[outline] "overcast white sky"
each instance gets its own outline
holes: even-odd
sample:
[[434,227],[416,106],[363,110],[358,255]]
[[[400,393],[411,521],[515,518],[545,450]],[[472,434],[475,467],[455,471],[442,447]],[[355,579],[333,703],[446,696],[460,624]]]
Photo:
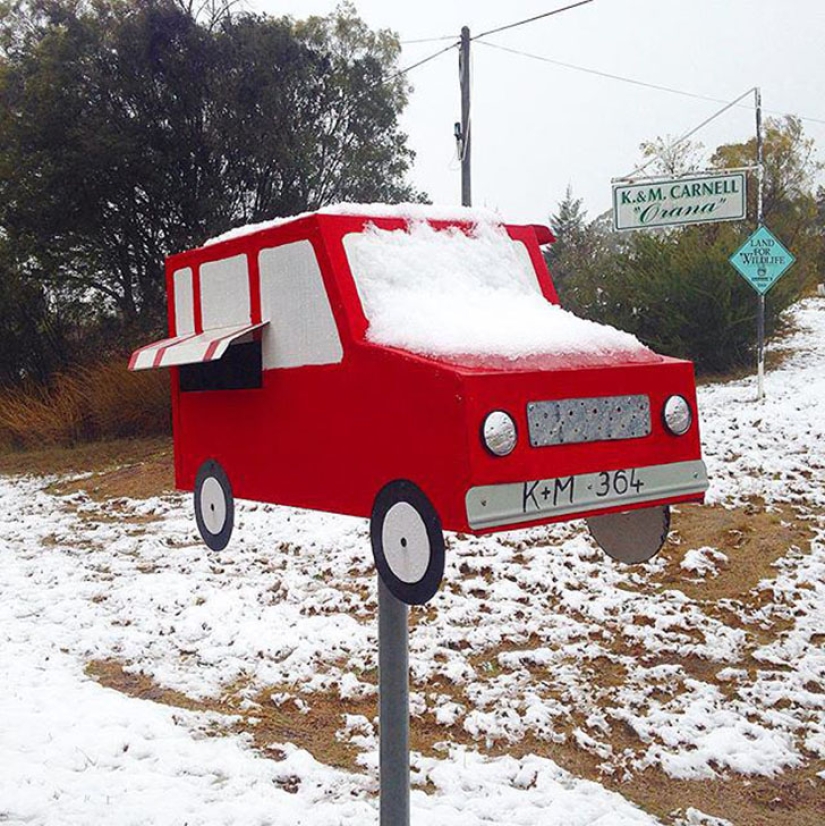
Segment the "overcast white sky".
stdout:
[[[812,119],[804,122],[806,132],[820,146],[819,159],[825,159],[825,0],[595,0],[591,4],[490,37],[491,42],[566,63],[729,101],[758,84],[767,114],[792,113]],[[575,195],[582,197],[591,218],[611,207],[610,179],[630,172],[640,160],[639,144],[660,135],[681,135],[721,108],[721,104],[680,96],[553,65],[474,43],[472,56],[473,136],[473,205],[498,209],[507,220],[545,222],[571,183]],[[417,156],[411,179],[437,203],[460,204],[460,175],[452,129],[460,114],[457,51],[452,51],[409,73],[415,89],[402,121]],[[373,28],[391,28],[405,40],[453,35],[466,24],[474,34],[566,5],[574,0],[511,0],[507,2],[442,0],[355,0],[360,16]],[[732,109],[696,135],[707,147],[750,138],[755,130],[751,96],[750,108]],[[254,10],[300,18],[333,11],[336,0],[249,0]],[[405,44],[401,65],[408,66],[447,43]]]

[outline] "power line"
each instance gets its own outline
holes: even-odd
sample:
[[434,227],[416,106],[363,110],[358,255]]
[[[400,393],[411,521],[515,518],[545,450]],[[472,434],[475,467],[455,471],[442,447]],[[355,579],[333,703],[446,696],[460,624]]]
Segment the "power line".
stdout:
[[497,33],[534,22],[592,2],[594,0],[580,0],[578,2],[525,19],[498,27],[484,32],[470,39],[474,40],[492,34]]
[[[578,2],[525,19],[488,30],[472,38],[472,40],[489,35],[531,23],[592,2],[594,0],[580,0]],[[426,38],[404,40],[398,41],[402,45],[429,43],[454,39],[456,35],[443,35],[445,36]]]
[[[415,39],[399,41],[401,45],[408,44],[436,42],[447,40],[454,40],[452,44],[395,73],[387,78],[385,82],[391,81],[428,62],[460,45],[460,40],[453,35],[438,36],[440,37]],[[549,17],[577,7],[591,3],[594,0],[580,0],[578,2],[525,19],[486,31],[469,40],[475,40],[484,36],[504,31]],[[495,46],[488,43],[484,45]]]
[[[724,99],[695,93],[675,88],[647,82],[549,58],[524,51],[492,43],[482,40],[477,41],[482,44],[491,48],[550,64],[646,88],[670,93],[705,101],[725,104],[730,102]],[[821,124],[825,124],[825,119],[802,116],[796,115],[802,120]],[[782,115],[786,113],[775,110],[765,110],[775,115]]]
[[707,96],[684,91],[669,87],[638,80],[614,74],[557,60],[543,56],[485,41],[478,41],[483,45],[494,49],[529,58],[535,60],[590,74],[657,90],[664,91],[713,102],[724,103],[728,101]]
[[384,82],[388,82],[406,74],[412,70],[421,66],[433,60],[443,54],[456,48],[459,44],[458,39],[455,42],[448,46],[435,52],[424,58],[402,69],[388,77]]
[[[757,88],[751,88],[744,93],[704,120],[697,126],[682,135],[676,140],[669,145],[668,149],[673,149],[686,141],[712,121],[731,108],[737,105],[741,100],[755,92],[758,94]],[[658,155],[651,158],[641,166],[635,169],[627,175],[622,177],[622,179],[630,179],[634,177],[656,161],[661,156]]]
[[458,37],[455,35],[446,35],[444,36],[427,38],[404,40],[398,41],[401,45],[429,43],[450,40],[454,40]]

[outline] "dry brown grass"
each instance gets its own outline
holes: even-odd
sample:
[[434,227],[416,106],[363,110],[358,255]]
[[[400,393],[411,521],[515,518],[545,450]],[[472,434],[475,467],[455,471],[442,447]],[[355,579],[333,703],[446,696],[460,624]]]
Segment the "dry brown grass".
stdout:
[[90,661],[85,668],[86,674],[94,679],[103,686],[114,689],[128,696],[194,711],[206,711],[213,710],[213,704],[193,700],[183,693],[161,687],[149,677],[141,672],[127,671],[122,662],[112,659]]
[[0,393],[0,447],[7,449],[20,449],[53,445],[73,445],[83,441],[166,434],[170,429],[169,378],[163,371],[143,371],[129,374],[125,360],[82,367],[56,376],[49,387],[29,386]]
[[815,767],[787,772],[776,778],[743,778],[738,776],[700,781],[681,781],[663,777],[661,772],[648,770],[629,780],[618,781],[608,780],[603,784],[643,806],[645,810],[663,819],[666,824],[674,823],[671,813],[692,807],[706,813],[727,819],[736,826],[821,826],[825,821],[825,800],[823,796],[823,781],[817,777]]
[[132,498],[147,498],[174,489],[173,453],[172,440],[168,436],[142,439],[126,439],[81,443],[71,447],[49,446],[34,450],[0,452],[0,474],[11,474],[67,475],[92,472],[90,476],[77,480],[61,481],[50,487],[50,491],[57,494],[68,494],[82,489],[95,499]]

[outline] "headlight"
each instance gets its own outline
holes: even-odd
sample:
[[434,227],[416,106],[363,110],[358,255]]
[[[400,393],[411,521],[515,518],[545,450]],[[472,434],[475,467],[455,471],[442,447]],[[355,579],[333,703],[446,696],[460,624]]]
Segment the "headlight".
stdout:
[[496,456],[505,456],[511,453],[517,444],[517,432],[514,420],[505,411],[492,411],[485,419],[482,430],[483,441],[487,449]]
[[690,428],[692,421],[692,414],[690,406],[686,399],[679,395],[675,395],[668,398],[664,406],[663,413],[664,422],[668,430],[673,434],[679,436],[684,435]]

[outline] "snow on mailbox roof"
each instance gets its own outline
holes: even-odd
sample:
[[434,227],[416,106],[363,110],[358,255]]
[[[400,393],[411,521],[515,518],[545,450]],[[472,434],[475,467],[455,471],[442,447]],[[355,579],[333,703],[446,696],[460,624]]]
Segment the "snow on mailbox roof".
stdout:
[[[369,322],[368,338],[372,341],[429,356],[464,357],[488,363],[497,358],[512,362],[533,356],[562,355],[585,363],[616,355],[630,362],[648,362],[660,359],[630,334],[580,318],[545,300],[524,245],[511,240],[504,229],[502,216],[488,209],[407,203],[397,205],[340,203],[314,211],[236,228],[205,242],[205,246],[280,226],[313,215],[360,216],[370,218],[400,218],[408,222],[407,230],[386,231],[369,224],[364,232],[346,236],[345,245],[364,310]],[[470,236],[458,230],[435,231],[426,221],[461,222],[475,227]]]
[[205,246],[229,240],[259,231],[274,228],[313,215],[327,215],[360,216],[371,218],[399,218],[409,221],[458,221],[476,224],[481,223],[502,224],[502,217],[494,212],[486,209],[462,207],[448,205],[444,206],[414,203],[405,203],[393,205],[378,203],[365,204],[345,202],[324,207],[312,212],[302,213],[236,228],[206,241]]
[[570,357],[583,362],[598,362],[608,355],[632,362],[649,362],[660,358],[628,333],[578,317],[547,300],[541,292],[535,271],[524,244],[511,240],[502,225],[487,220],[479,222],[469,236],[458,229],[436,230],[423,221],[411,223],[407,230],[387,231],[370,224],[363,232],[346,235],[344,242],[369,327],[368,340],[429,356],[469,357],[472,362],[525,359],[532,356],[555,355]]

